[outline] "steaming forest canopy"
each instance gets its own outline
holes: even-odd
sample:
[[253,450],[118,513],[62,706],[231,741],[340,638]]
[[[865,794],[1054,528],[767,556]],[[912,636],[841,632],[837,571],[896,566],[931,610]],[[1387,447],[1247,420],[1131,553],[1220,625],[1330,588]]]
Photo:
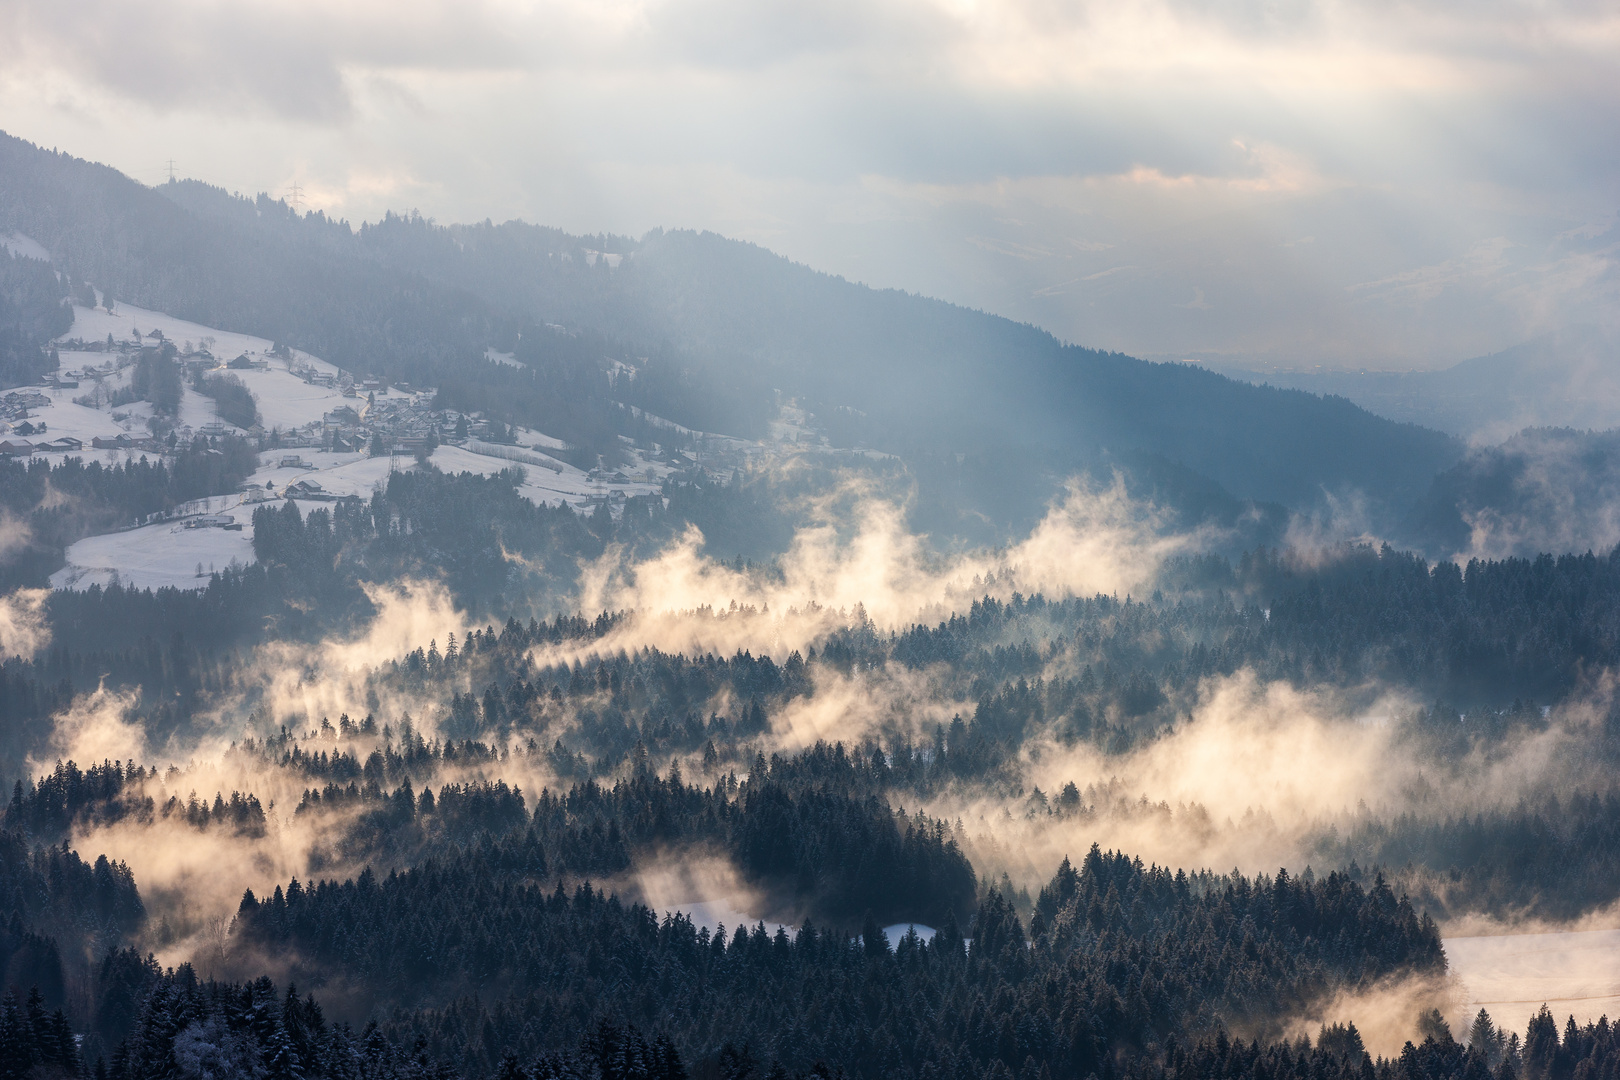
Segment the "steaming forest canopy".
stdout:
[[[1618,1080],[1620,990],[1620,435],[1546,418],[1486,442],[1368,392],[1316,394],[1088,348],[998,316],[836,278],[709,232],[581,236],[522,222],[441,225],[412,212],[358,225],[188,179],[155,186],[0,133],[0,770],[0,1077],[600,1080]],[[1455,415],[1500,417],[1475,398],[1456,398]]]

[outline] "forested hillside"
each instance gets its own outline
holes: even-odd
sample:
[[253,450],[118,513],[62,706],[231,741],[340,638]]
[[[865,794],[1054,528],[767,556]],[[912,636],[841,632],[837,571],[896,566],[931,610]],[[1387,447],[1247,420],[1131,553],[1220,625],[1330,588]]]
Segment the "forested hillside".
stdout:
[[66,282],[59,279],[47,262],[15,255],[8,248],[0,247],[0,386],[12,386],[31,381],[57,366],[50,355],[50,341],[70,329],[73,321]]
[[1545,551],[1610,550],[1620,543],[1620,431],[1593,432],[1564,429],[1528,429],[1498,445],[1474,449],[1458,464],[1440,474],[1410,513],[1405,529],[1433,555],[1474,554],[1490,557],[1533,555]]
[[[136,304],[300,347],[348,368],[441,388],[464,407],[492,408],[610,456],[631,419],[619,401],[701,428],[757,436],[784,397],[799,398],[838,445],[872,445],[906,455],[998,455],[1010,467],[1051,475],[1016,507],[1018,522],[1028,522],[1064,475],[1104,454],[1147,454],[1196,471],[1244,499],[1314,505],[1324,491],[1368,496],[1378,508],[1401,509],[1461,450],[1449,437],[1379,419],[1345,401],[1251,386],[1184,365],[1152,364],[1063,344],[1034,328],[897,292],[876,291],[799,267],[750,245],[692,233],[654,234],[640,241],[575,237],[518,223],[448,228],[396,216],[359,230],[266,198],[245,200],[189,182],[150,190],[114,172],[7,137],[0,147],[0,225],[45,244],[64,269]],[[514,350],[530,366],[519,368],[482,361],[486,347]],[[957,492],[971,507],[993,497],[995,484]]]

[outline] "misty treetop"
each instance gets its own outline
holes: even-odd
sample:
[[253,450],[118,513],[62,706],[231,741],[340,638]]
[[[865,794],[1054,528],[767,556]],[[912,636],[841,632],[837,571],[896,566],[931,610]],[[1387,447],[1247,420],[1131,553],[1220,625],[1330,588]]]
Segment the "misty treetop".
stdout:
[[323,987],[341,971],[360,976],[366,993],[401,1005],[358,1037],[346,1023],[329,1024],[316,1000],[268,984],[202,982],[190,966],[166,972],[128,951],[110,952],[99,970],[90,1038],[109,1076],[154,1077],[161,1062],[208,1056],[221,1066],[312,1076],[349,1075],[359,1058],[398,1068],[403,1048],[434,1076],[557,1075],[608,1042],[651,1067],[733,1077],[780,1069],[792,1075],[987,1077],[1017,1068],[1076,1078],[1153,1065],[1197,1039],[1225,1048],[1230,1024],[1268,1024],[1328,986],[1360,986],[1392,970],[1443,970],[1436,932],[1380,882],[1368,893],[1337,875],[1315,882],[1172,873],[1095,849],[1075,868],[1065,863],[1045,890],[1029,933],[1003,897],[990,891],[964,926],[951,913],[930,943],[910,933],[890,943],[869,916],[857,936],[805,923],[794,930],[699,928],[679,913],[662,918],[583,883],[571,892],[543,885],[481,845],[448,864],[432,862],[403,873],[280,886],[266,899],[244,895],[232,933],[242,948],[295,949],[303,985],[342,1007]]

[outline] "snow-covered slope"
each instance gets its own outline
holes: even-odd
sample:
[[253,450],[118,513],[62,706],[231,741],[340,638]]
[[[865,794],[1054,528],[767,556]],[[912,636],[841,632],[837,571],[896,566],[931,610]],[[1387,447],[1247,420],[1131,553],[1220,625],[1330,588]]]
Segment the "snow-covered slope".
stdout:
[[75,323],[63,339],[78,339],[88,342],[104,341],[110,333],[117,342],[129,341],[138,329],[143,335],[157,330],[167,339],[181,345],[188,341],[200,346],[210,338],[209,350],[217,356],[228,359],[244,352],[251,354],[266,354],[274,344],[256,336],[223,331],[154,311],[116,302],[111,313],[102,308],[86,308],[75,304]]
[[35,259],[46,262],[50,261],[49,252],[35,240],[21,234],[14,233],[7,235],[0,235],[0,246],[16,256]]
[[[169,586],[185,589],[205,587],[211,570],[223,570],[232,563],[251,563],[253,558],[251,523],[238,532],[217,527],[189,528],[185,522],[165,522],[130,530],[86,538],[72,545],[67,552],[67,564],[50,578],[52,587],[84,589],[94,584],[107,585],[116,579],[129,586],[154,589]],[[252,514],[244,507],[220,515],[236,522],[249,522]]]
[[[28,422],[47,425],[44,435],[25,436],[38,442],[68,436],[84,442],[83,451],[51,453],[57,459],[73,454],[112,461],[139,456],[143,451],[92,449],[92,439],[121,435],[145,439],[152,410],[146,401],[110,407],[104,403],[129,382],[129,361],[118,367],[120,353],[89,348],[109,338],[120,344],[157,332],[181,348],[205,348],[220,362],[244,355],[258,366],[231,371],[254,393],[264,430],[308,433],[340,406],[362,412],[373,395],[379,407],[395,402],[418,410],[410,395],[381,388],[347,396],[337,383],[338,368],[303,352],[276,357],[270,340],[224,331],[135,306],[115,304],[115,312],[76,306],[74,327],[58,341],[63,377],[78,379],[78,388],[42,388],[49,404],[33,409]],[[185,514],[226,514],[243,529],[189,528],[180,520],[83,539],[68,549],[66,566],[51,578],[56,587],[83,588],[114,579],[142,587],[203,587],[209,569],[252,560],[252,506],[236,493],[182,508]],[[545,465],[509,460],[500,448],[472,440],[467,447],[441,445],[432,453],[432,465],[446,472],[490,475],[518,464],[527,473],[520,493],[537,504],[590,506],[617,491],[628,497],[655,493],[670,467],[641,455],[624,480],[601,479],[547,455]],[[279,495],[297,481],[313,483],[325,498],[370,497],[395,469],[415,469],[414,456],[381,457],[300,447],[265,450],[249,483]],[[176,426],[195,431],[218,419],[211,400],[185,387]],[[513,432],[519,444],[541,454],[565,450],[566,443],[540,432],[517,427]],[[323,504],[316,498],[298,500],[304,512]],[[333,377],[313,382],[309,375]],[[77,404],[75,398],[103,404]]]

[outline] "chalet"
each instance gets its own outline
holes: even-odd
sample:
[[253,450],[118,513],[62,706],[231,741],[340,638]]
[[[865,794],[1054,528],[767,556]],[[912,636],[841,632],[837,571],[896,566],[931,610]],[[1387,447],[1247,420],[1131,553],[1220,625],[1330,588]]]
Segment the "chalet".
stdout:
[[360,422],[360,415],[354,408],[344,405],[332,410],[324,415],[323,420],[328,427],[344,426],[357,426]]
[[318,483],[312,480],[307,479],[295,481],[283,488],[283,497],[288,498],[324,499],[330,497]]
[[83,441],[69,436],[62,436],[44,444],[36,444],[36,450],[48,452],[75,452],[83,450]]
[[94,436],[91,444],[93,449],[131,449],[135,444],[134,440],[126,433],[110,437]]
[[4,402],[8,407],[25,409],[46,407],[52,404],[51,398],[38,390],[25,388],[7,393],[4,398]]
[[25,440],[15,439],[0,441],[0,456],[29,456],[33,454],[35,449],[33,445]]

